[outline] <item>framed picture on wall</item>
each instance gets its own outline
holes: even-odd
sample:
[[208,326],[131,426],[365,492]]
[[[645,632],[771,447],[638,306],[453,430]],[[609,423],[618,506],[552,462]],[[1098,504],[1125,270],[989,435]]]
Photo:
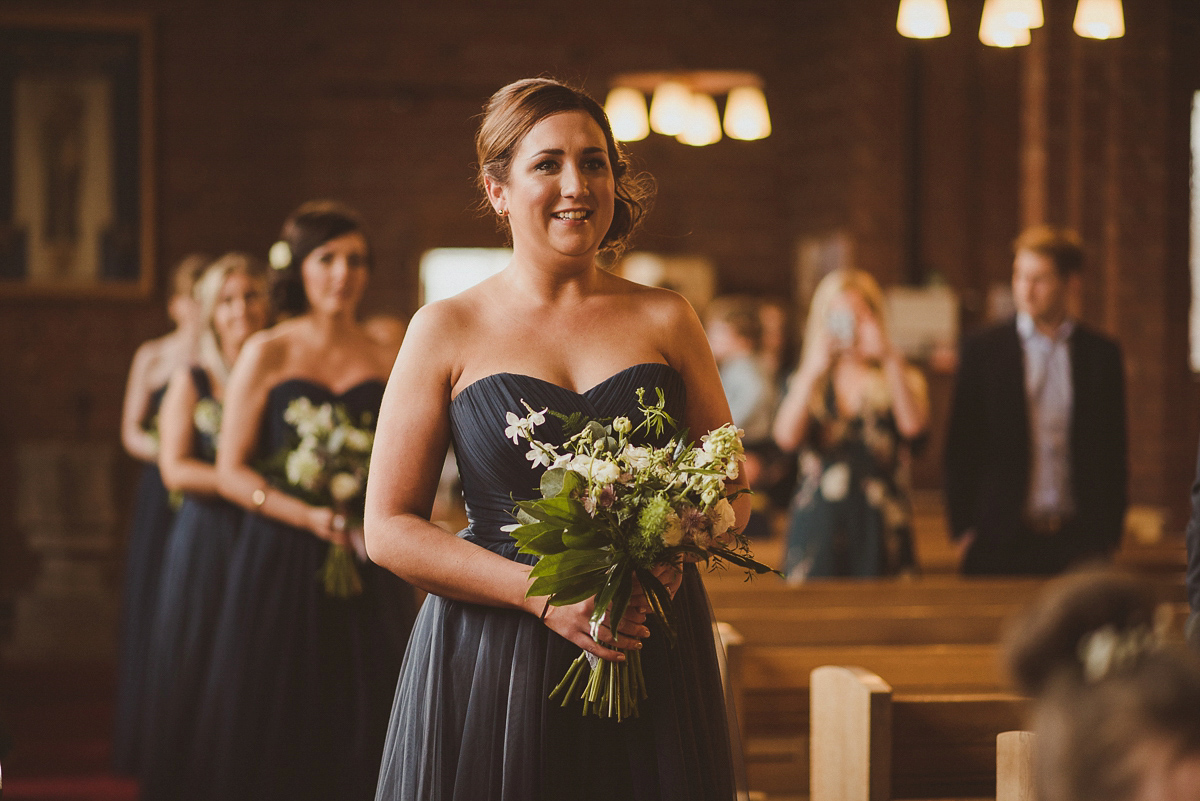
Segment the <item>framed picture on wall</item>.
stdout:
[[152,41],[149,17],[19,15],[0,12],[0,297],[31,296],[146,297],[154,286],[153,236]]

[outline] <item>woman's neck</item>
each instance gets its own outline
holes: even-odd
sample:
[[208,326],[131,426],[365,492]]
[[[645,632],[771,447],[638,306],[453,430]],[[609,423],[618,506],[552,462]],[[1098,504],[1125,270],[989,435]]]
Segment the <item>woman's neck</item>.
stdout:
[[330,314],[310,310],[305,317],[309,327],[317,340],[327,343],[340,338],[352,332],[356,328],[357,323],[352,312],[341,312]]
[[560,262],[547,265],[523,258],[515,252],[513,260],[503,274],[504,283],[514,295],[541,304],[555,304],[577,300],[591,293],[602,278],[601,272],[592,257],[573,259],[564,259]]

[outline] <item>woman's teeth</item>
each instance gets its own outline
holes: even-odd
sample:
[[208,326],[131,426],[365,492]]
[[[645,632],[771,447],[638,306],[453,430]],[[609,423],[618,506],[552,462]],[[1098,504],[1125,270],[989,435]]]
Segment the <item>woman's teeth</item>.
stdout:
[[568,211],[554,213],[554,216],[559,219],[568,220],[581,220],[585,219],[589,216],[590,212],[586,211]]

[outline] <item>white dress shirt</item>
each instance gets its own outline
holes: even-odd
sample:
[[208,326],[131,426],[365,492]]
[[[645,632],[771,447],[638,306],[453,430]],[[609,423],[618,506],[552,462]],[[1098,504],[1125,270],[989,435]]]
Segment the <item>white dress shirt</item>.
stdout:
[[1024,352],[1025,382],[1031,437],[1031,477],[1026,512],[1031,519],[1069,518],[1075,511],[1071,485],[1070,456],[1070,431],[1073,403],[1070,351],[1068,339],[1074,328],[1074,321],[1065,320],[1051,338],[1039,331],[1028,314],[1020,313],[1017,318],[1017,328]]

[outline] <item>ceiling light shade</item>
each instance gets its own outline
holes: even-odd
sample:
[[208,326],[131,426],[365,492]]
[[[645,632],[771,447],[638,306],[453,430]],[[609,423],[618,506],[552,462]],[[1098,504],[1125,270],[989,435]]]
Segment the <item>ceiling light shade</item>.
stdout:
[[1073,24],[1074,31],[1080,36],[1102,40],[1121,37],[1125,34],[1122,0],[1079,0]]
[[1012,8],[1015,4],[1008,0],[985,0],[979,31],[979,40],[986,45],[1005,48],[1028,45],[1031,40],[1029,28],[1025,23],[1029,16]]
[[721,123],[715,101],[709,94],[698,92],[691,96],[690,105],[685,127],[675,138],[682,143],[694,146],[703,146],[715,143],[722,138]]
[[771,135],[771,125],[768,109],[764,95],[759,88],[750,86],[734,87],[728,94],[725,108],[724,131],[730,138],[747,141],[761,139]]
[[1017,15],[1020,19],[1020,24],[1027,28],[1038,28],[1044,26],[1044,14],[1041,0],[1006,0],[1006,14]]
[[658,85],[654,91],[650,108],[650,124],[652,129],[661,134],[673,136],[680,134],[684,129],[689,116],[692,98],[690,90],[681,83],[674,81],[667,81]]
[[945,0],[901,0],[896,23],[897,31],[908,38],[927,39],[943,37],[950,33],[950,25]]
[[605,112],[608,117],[614,138],[619,141],[638,141],[644,139],[649,133],[649,123],[644,95],[638,90],[628,87],[615,87],[608,94],[605,104]]

